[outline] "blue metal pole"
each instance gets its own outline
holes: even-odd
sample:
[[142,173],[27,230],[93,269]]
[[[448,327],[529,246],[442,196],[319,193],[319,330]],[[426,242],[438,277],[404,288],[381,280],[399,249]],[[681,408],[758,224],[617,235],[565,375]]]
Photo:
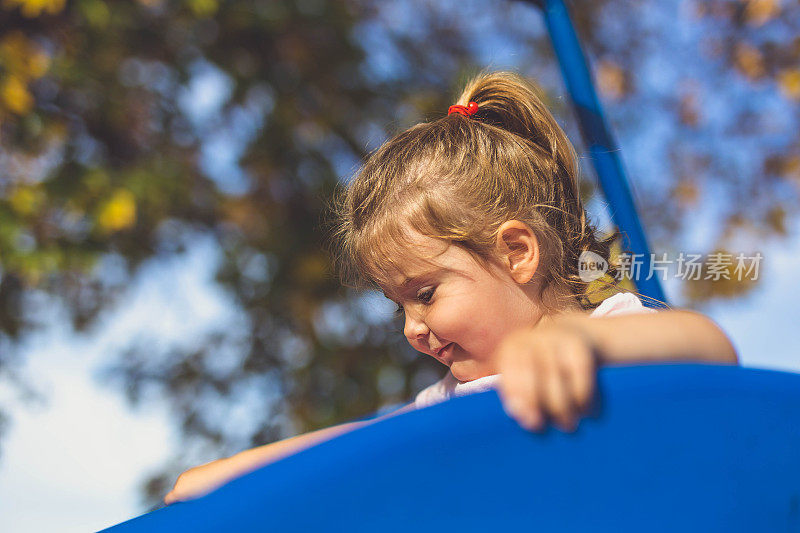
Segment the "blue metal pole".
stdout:
[[624,247],[637,256],[641,269],[636,283],[640,294],[666,302],[663,290],[656,274],[647,279],[650,272],[652,256],[631,194],[619,154],[619,149],[605,120],[584,54],[563,0],[526,0],[542,9],[551,40],[578,118],[584,140],[587,146],[602,189],[611,209],[612,218],[622,234]]

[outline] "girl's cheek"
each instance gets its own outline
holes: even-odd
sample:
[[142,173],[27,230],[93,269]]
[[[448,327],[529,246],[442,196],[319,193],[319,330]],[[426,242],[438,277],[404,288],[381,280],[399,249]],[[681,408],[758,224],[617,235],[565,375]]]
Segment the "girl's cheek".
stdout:
[[438,324],[442,335],[452,335],[457,334],[462,331],[466,320],[468,320],[468,314],[460,312],[456,309],[451,309],[447,310],[441,309],[431,314],[431,324]]

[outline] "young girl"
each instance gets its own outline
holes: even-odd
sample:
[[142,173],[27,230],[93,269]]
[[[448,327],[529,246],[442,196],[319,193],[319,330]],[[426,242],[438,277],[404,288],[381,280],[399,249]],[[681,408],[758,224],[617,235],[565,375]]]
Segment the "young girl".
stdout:
[[[673,360],[737,363],[736,352],[725,335],[710,319],[691,311],[646,309],[635,295],[616,289],[613,264],[606,283],[588,284],[578,274],[580,253],[595,252],[611,264],[610,246],[614,236],[598,241],[579,196],[577,159],[573,147],[542,102],[534,85],[512,72],[485,72],[472,79],[446,116],[412,127],[380,147],[343,191],[338,200],[340,265],[347,281],[363,280],[395,302],[405,318],[404,335],[414,348],[437,359],[450,369],[445,378],[417,394],[416,400],[386,417],[475,391],[497,387],[506,412],[526,428],[541,429],[549,417],[564,430],[574,429],[577,418],[590,407],[597,365]],[[246,451],[184,472],[164,501],[168,503],[198,496],[245,472],[319,442],[374,421],[343,424]],[[616,294],[603,300],[611,288]]]

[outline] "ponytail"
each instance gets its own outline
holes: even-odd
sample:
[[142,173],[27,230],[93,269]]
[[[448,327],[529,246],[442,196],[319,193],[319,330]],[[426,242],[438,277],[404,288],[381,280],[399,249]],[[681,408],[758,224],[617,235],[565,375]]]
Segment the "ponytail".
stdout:
[[[544,92],[530,80],[515,73],[506,71],[492,72],[484,70],[468,82],[456,103],[464,105],[472,100],[478,104],[478,111],[472,115],[472,119],[502,129],[523,139],[535,150],[544,156],[542,166],[546,176],[552,180],[558,205],[536,207],[541,208],[552,208],[556,216],[545,216],[546,220],[556,218],[555,229],[563,244],[560,269],[554,268],[551,274],[560,279],[560,284],[568,286],[583,308],[591,308],[596,305],[588,284],[579,276],[579,262],[582,254],[588,251],[598,255],[608,263],[607,279],[616,279],[617,265],[612,263],[611,246],[622,236],[617,229],[612,235],[601,240],[597,238],[595,227],[589,223],[580,195],[578,159],[574,147],[544,103]],[[604,292],[609,284],[600,282],[601,288],[598,292]]]
[[[338,203],[338,235],[343,264],[353,265],[346,270],[378,284],[396,258],[402,255],[408,228],[428,236],[460,245],[483,264],[493,261],[497,231],[504,221],[515,219],[529,224],[539,240],[541,262],[537,272],[543,305],[555,311],[578,304],[586,310],[598,306],[598,293],[619,288],[610,248],[620,233],[599,240],[583,206],[578,188],[579,168],[577,155],[568,138],[544,104],[541,90],[528,80],[512,72],[482,72],[469,81],[455,104],[466,109],[471,101],[479,106],[475,113],[454,112],[432,122],[418,124],[394,137],[373,153],[347,187]],[[579,258],[583,252],[594,252],[609,264],[608,274],[593,285],[579,276]]]

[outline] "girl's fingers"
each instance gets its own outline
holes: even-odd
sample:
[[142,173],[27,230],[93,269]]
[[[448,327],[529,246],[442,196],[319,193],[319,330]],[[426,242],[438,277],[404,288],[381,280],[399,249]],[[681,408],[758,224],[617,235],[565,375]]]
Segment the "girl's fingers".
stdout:
[[564,354],[564,361],[567,368],[566,376],[567,386],[571,394],[573,403],[581,415],[589,410],[594,393],[595,375],[594,360],[590,348],[583,345],[577,345],[568,352]]
[[544,427],[546,417],[550,417],[562,430],[571,431],[575,429],[577,419],[589,409],[593,398],[595,382],[595,363],[591,347],[577,339],[566,339],[560,335],[557,342],[541,337],[520,336],[509,338],[500,351],[500,372],[502,377],[499,389],[504,408],[509,416],[527,429],[536,430]]
[[543,377],[544,384],[543,391],[544,404],[547,412],[564,431],[571,431],[574,426],[574,419],[575,407],[572,403],[570,392],[567,387],[566,373],[558,359],[559,354],[551,352],[548,357],[542,357]]
[[544,423],[540,397],[541,395],[535,359],[526,353],[509,353],[503,368],[500,386],[500,393],[504,409],[510,417],[517,421],[520,425],[530,430],[540,429]]

